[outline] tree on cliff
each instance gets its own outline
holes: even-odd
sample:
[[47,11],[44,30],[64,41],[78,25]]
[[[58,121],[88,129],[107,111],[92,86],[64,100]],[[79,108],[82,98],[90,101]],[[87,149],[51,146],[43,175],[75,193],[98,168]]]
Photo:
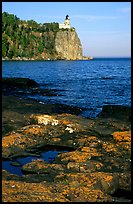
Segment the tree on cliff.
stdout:
[[59,31],[59,24],[54,22],[55,23],[49,23],[39,24],[35,21],[33,20],[23,21],[25,20],[20,20],[19,18],[12,14],[8,14],[7,12],[3,12],[2,15],[2,57],[8,57],[10,60],[14,57],[29,57],[29,58],[33,57],[37,57],[37,56],[41,58],[41,54],[45,51],[48,54],[53,54],[55,53],[54,46],[54,41],[56,33],[57,32]]

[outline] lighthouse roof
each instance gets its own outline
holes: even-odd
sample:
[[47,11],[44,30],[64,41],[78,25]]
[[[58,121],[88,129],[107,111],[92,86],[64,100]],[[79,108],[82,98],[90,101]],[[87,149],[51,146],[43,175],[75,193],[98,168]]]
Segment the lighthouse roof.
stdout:
[[66,15],[66,19],[69,19],[69,15]]

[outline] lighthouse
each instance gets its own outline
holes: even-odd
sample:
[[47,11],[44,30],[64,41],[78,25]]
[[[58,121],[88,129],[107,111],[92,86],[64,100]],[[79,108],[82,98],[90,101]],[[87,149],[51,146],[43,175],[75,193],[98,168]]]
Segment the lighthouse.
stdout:
[[70,19],[68,15],[66,15],[66,18],[64,23],[67,28],[70,28]]
[[59,29],[63,29],[62,28],[64,29],[68,28],[66,29],[70,29],[70,20],[69,15],[66,15],[66,16],[65,20],[63,24],[59,23]]

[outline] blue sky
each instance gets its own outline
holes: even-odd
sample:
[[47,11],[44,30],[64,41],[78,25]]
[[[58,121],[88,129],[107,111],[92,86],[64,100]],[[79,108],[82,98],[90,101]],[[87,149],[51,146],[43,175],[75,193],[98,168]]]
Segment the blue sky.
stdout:
[[81,41],[83,49],[83,54],[88,56],[99,57],[131,57],[131,2],[2,2],[2,12],[6,11],[7,12],[16,16],[23,20],[30,20],[32,19],[39,23],[56,22],[63,23],[66,15],[69,14],[70,18],[71,27],[75,27],[78,35]]

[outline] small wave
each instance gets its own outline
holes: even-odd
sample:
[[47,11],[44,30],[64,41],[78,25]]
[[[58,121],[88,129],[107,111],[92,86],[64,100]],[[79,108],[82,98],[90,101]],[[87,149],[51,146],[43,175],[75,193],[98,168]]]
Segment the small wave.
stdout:
[[115,76],[113,77],[100,77],[100,79],[105,80],[111,80],[117,78]]

